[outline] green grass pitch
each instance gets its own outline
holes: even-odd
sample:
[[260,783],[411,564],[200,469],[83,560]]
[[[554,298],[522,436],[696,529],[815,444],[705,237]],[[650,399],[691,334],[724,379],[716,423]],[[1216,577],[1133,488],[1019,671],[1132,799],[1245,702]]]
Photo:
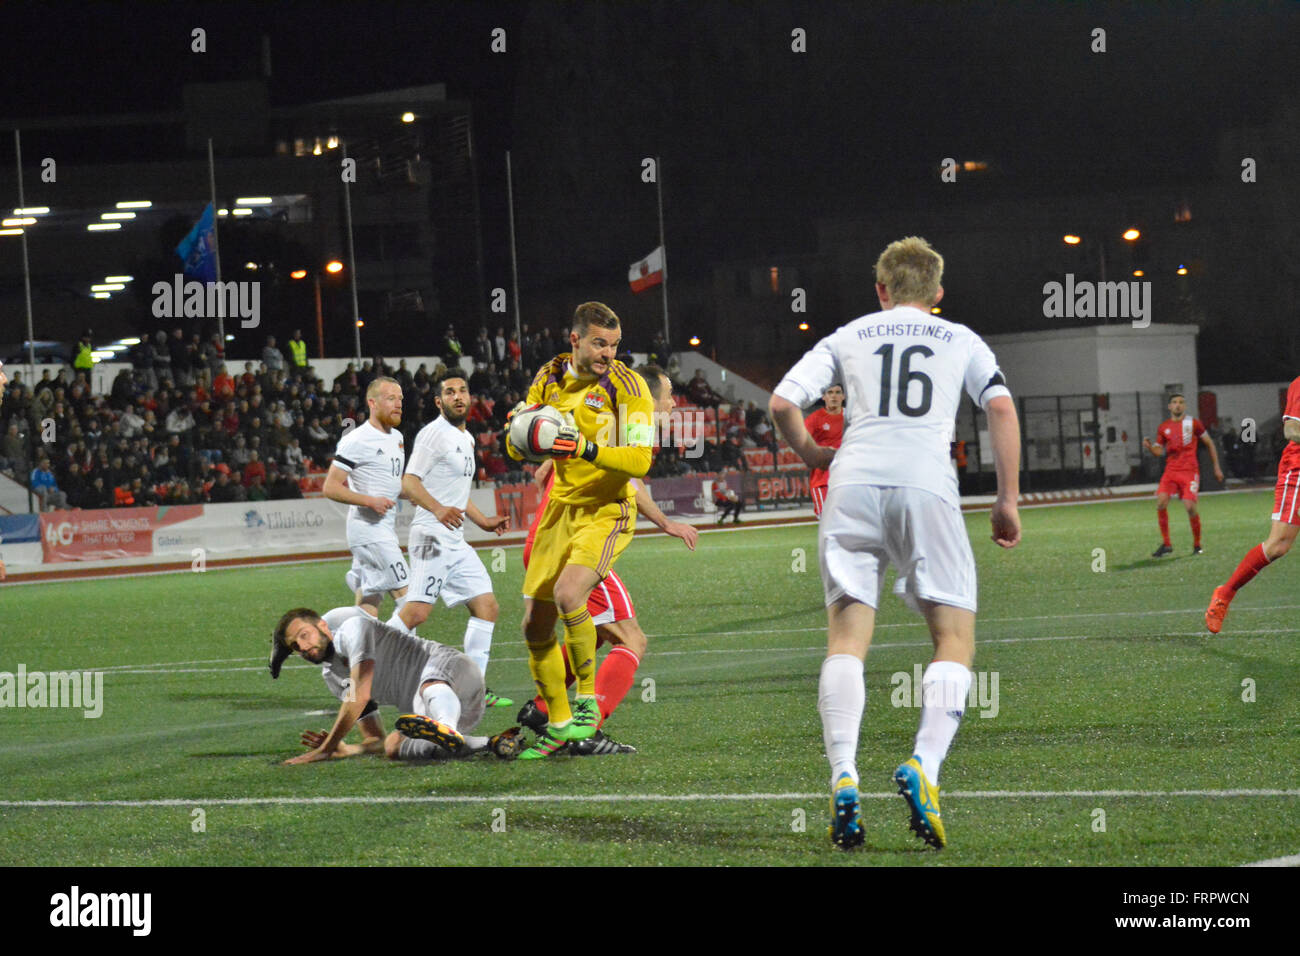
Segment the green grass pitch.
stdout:
[[[812,524],[704,534],[696,555],[665,536],[639,537],[619,562],[651,642],[638,682],[606,730],[641,749],[635,756],[510,763],[486,759],[412,767],[371,756],[303,767],[283,767],[302,729],[328,727],[336,706],[314,669],[295,658],[277,683],[265,671],[266,636],[284,608],[349,603],[340,562],[8,587],[0,591],[0,672],[105,668],[103,716],[93,720],[67,709],[0,708],[0,865],[538,864],[558,860],[599,864],[992,865],[1227,865],[1300,853],[1300,593],[1300,557],[1269,567],[1236,599],[1223,634],[1210,637],[1201,620],[1211,591],[1267,532],[1268,493],[1203,497],[1206,555],[1194,558],[1182,509],[1171,509],[1176,555],[1159,561],[1147,557],[1158,540],[1152,502],[1137,501],[1025,510],[1023,545],[1005,553],[989,542],[987,513],[967,515],[981,578],[976,673],[998,678],[997,709],[970,707],[942,775],[948,850],[928,851],[908,832],[906,806],[892,791],[890,773],[909,754],[919,711],[897,705],[896,676],[929,659],[925,626],[891,595],[884,600],[867,666],[868,698],[860,749],[866,846],[850,855],[832,848],[826,836],[828,776],[815,700],[825,625]],[[531,685],[520,632],[522,567],[516,546],[494,578],[502,605],[488,684],[521,702]],[[439,608],[423,635],[459,645],[466,613]],[[513,722],[514,709],[488,714],[489,733]]]

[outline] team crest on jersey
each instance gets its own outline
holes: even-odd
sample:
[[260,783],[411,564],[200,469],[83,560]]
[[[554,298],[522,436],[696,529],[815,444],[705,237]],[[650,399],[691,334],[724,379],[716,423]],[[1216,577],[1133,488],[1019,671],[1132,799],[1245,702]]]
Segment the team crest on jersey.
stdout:
[[584,398],[584,404],[594,411],[601,411],[605,405],[605,400],[604,396],[593,391],[589,391]]

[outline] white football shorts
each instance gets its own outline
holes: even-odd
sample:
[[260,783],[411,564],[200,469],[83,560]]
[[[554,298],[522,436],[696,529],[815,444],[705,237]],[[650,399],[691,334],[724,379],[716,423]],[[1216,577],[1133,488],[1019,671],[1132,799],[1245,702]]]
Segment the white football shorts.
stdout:
[[448,608],[454,608],[482,594],[493,593],[492,582],[476,550],[464,541],[449,543],[412,526],[408,546],[412,575],[412,587],[406,599],[435,605],[440,597]]
[[461,715],[456,728],[462,733],[469,733],[480,723],[485,711],[485,685],[482,673],[474,662],[463,653],[456,652],[436,663],[432,661],[424,670],[412,702],[412,712],[423,716],[433,718],[426,706],[421,690],[426,682],[431,680],[444,681],[449,684],[461,703]]
[[919,600],[976,611],[976,574],[973,554],[960,508],[923,489],[854,484],[830,487],[819,525],[819,550],[826,605],[846,596],[877,609],[886,568],[892,563],[898,575],[893,589],[909,607],[920,612]]
[[358,577],[360,581],[354,589],[371,596],[408,587],[411,583],[409,569],[396,541],[386,541],[352,546],[353,566],[346,579],[351,586]]

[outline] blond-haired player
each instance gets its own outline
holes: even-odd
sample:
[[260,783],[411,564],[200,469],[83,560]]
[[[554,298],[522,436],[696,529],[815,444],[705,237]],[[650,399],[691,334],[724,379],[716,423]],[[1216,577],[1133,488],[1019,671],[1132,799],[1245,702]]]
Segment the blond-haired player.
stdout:
[[[639,374],[614,357],[622,335],[618,316],[602,302],[587,302],[576,308],[569,336],[572,351],[558,355],[542,367],[527,393],[526,404],[549,404],[570,418],[572,424],[562,429],[552,449],[557,474],[551,496],[541,516],[524,583],[524,634],[535,684],[547,704],[549,723],[534,745],[520,759],[537,759],[553,755],[567,741],[585,740],[596,734],[601,717],[595,694],[596,628],[587,607],[588,598],[632,539],[636,521],[635,489],[629,479],[643,477],[650,468],[654,435],[651,390]],[[566,690],[564,660],[553,630],[558,617],[564,627],[564,639],[576,685],[572,708]],[[507,451],[515,460],[523,457],[508,440]]]
[[[992,512],[993,540],[1007,549],[1019,543],[1018,492],[1019,428],[1014,404],[991,350],[971,329],[929,314],[942,295],[943,259],[922,239],[911,237],[890,244],[876,263],[876,292],[883,310],[857,318],[822,340],[790,370],[775,391],[770,408],[775,425],[809,467],[830,467],[829,488],[819,526],[820,563],[828,615],[828,652],[820,673],[818,706],[831,773],[832,840],[844,849],[863,843],[856,758],[865,694],[863,670],[886,568],[892,562],[898,571],[895,591],[927,620],[935,653],[922,678],[922,708],[912,756],[898,767],[893,777],[910,808],[912,830],[936,848],[946,844],[939,803],[938,773],[959,725],[970,686],[976,604],[975,564],[962,516],[956,474],[950,463],[949,444],[963,389],[988,415],[999,490]],[[801,412],[836,381],[845,387],[846,428],[838,451],[818,446],[805,428]]]
[[392,594],[399,610],[408,589],[410,574],[399,544],[396,528],[396,500],[401,496],[405,459],[402,434],[398,429],[402,415],[402,394],[400,385],[392,378],[380,377],[372,381],[365,392],[370,415],[364,423],[345,434],[339,442],[322,490],[326,498],[350,505],[346,524],[348,545],[353,554],[353,566],[347,577],[355,592],[357,605],[376,617],[385,592]]

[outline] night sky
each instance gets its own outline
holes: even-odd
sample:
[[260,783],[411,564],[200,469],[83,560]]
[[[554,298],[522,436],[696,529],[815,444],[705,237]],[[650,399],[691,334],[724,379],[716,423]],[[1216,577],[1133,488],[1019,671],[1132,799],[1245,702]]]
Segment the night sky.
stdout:
[[[664,157],[670,259],[678,272],[705,274],[720,259],[813,249],[815,219],[826,214],[870,216],[882,205],[943,203],[934,170],[943,156],[988,161],[993,171],[977,188],[1010,198],[1104,191],[1116,193],[1212,179],[1222,132],[1266,123],[1295,98],[1300,17],[1296,4],[915,4],[757,2],[572,4],[480,3],[3,4],[0,27],[22,50],[0,77],[0,118],[179,109],[183,82],[247,77],[256,69],[259,35],[270,35],[273,59],[272,102],[281,105],[437,82],[473,106],[489,286],[508,275],[503,152],[515,155],[522,283],[526,288],[621,269],[657,244],[654,207],[637,180],[640,156]],[[191,54],[189,32],[196,25],[208,30],[208,53]],[[508,53],[489,51],[494,27],[506,29]],[[807,53],[791,52],[791,29],[806,30]],[[1106,29],[1106,53],[1090,51],[1093,28]]]

